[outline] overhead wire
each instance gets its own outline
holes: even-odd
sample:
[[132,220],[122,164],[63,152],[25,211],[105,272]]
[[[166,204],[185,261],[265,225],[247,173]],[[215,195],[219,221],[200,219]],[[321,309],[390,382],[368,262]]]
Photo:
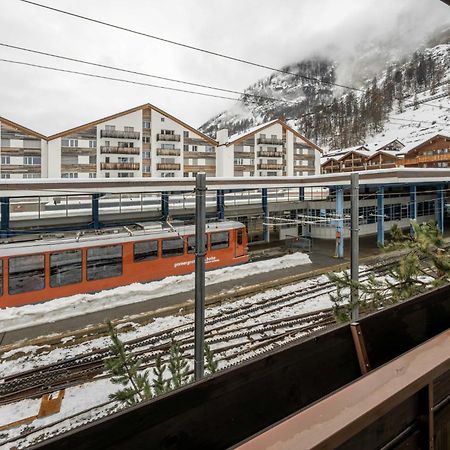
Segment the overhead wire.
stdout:
[[147,73],[128,69],[121,68],[109,65],[97,63],[76,58],[66,56],[18,46],[13,45],[0,42],[0,46],[8,48],[59,59],[83,64],[131,74],[136,75],[154,78],[166,81],[177,83],[219,91],[260,99],[286,103],[293,103],[297,104],[298,102],[273,97],[265,96],[234,90],[203,84],[186,81]]
[[330,85],[350,90],[363,92],[361,89],[312,77],[281,69],[276,68],[263,64],[254,62],[241,58],[239,58],[214,51],[187,44],[147,33],[97,19],[46,5],[29,0],[18,0],[18,1],[52,11],[80,19],[116,29],[163,42],[218,57],[265,69],[276,72],[290,75],[322,84]]

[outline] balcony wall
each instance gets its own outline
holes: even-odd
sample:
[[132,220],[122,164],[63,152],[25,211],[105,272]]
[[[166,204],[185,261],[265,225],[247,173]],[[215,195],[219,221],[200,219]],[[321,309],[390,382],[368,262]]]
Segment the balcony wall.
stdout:
[[101,162],[100,165],[100,169],[103,170],[139,170],[140,168],[140,164],[138,163],[109,163]]
[[100,130],[100,136],[103,138],[112,138],[133,139],[140,139],[140,132],[133,131],[133,132],[129,131],[117,130]]
[[181,165],[176,163],[157,163],[157,170],[179,170],[181,169]]
[[160,141],[167,141],[176,142],[180,142],[180,135],[178,134],[169,135],[157,133],[157,140]]
[[111,146],[101,146],[100,149],[100,153],[103,154],[128,154],[139,155],[140,151],[139,147],[127,148],[123,147]]
[[180,149],[168,149],[158,148],[157,151],[157,155],[160,156],[180,156],[181,152]]

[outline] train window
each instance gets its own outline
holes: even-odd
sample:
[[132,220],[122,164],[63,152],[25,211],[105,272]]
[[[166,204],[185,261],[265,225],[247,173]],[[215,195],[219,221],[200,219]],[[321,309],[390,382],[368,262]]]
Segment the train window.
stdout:
[[158,240],[152,240],[150,241],[138,242],[134,244],[134,262],[148,261],[149,260],[156,259],[158,256]]
[[33,255],[14,257],[9,257],[9,294],[17,294],[44,289],[45,285],[45,256],[42,254],[38,255]]
[[[195,254],[196,240],[196,236],[194,235],[192,235],[187,237],[188,250],[188,254]],[[205,234],[205,250],[206,250],[208,239],[206,238],[208,238],[207,234]]]
[[183,240],[179,238],[176,238],[172,239],[162,240],[162,253],[163,257],[168,257],[182,255],[184,254],[184,240]]
[[69,250],[67,251],[58,252],[50,254],[50,287],[56,287],[82,282],[82,254],[81,250]]
[[243,229],[238,229],[237,232],[237,245],[241,246],[243,243]]
[[229,236],[228,232],[217,232],[215,233],[211,233],[211,250],[226,248],[229,246]]
[[94,280],[118,276],[122,274],[122,245],[114,245],[112,246],[107,246],[91,248],[87,248],[87,280]]

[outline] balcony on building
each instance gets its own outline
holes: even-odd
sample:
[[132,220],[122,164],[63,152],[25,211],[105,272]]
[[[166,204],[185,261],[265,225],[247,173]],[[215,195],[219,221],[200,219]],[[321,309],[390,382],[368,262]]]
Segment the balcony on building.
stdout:
[[283,152],[281,151],[260,150],[259,150],[257,153],[258,157],[277,157],[282,158],[283,156]]
[[157,151],[157,156],[180,156],[181,152],[180,149],[172,149],[162,148],[158,148]]
[[113,130],[100,130],[100,137],[103,138],[112,138],[131,139],[140,139],[140,132],[135,131]]
[[178,134],[164,134],[158,133],[157,135],[157,139],[158,141],[162,141],[179,142],[180,140],[180,135]]
[[257,168],[260,170],[283,170],[284,166],[283,164],[264,163],[260,163],[262,164],[258,164]]
[[140,168],[140,164],[138,163],[111,163],[101,162],[100,165],[100,169],[103,170],[139,170]]
[[181,169],[181,165],[177,163],[157,163],[157,170],[162,170],[160,171],[167,170],[179,170]]
[[260,137],[258,138],[257,139],[257,144],[279,145],[281,145],[283,144],[283,140],[280,138],[264,137]]
[[139,155],[140,151],[139,147],[129,147],[107,146],[101,146],[100,149],[100,153],[103,154],[128,154]]

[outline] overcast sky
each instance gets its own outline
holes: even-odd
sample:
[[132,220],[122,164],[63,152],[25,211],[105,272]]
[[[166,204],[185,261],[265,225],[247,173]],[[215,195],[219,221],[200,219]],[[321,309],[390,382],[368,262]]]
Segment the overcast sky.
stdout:
[[[295,62],[318,53],[345,60],[366,45],[383,39],[386,46],[394,31],[405,30],[396,40],[397,47],[412,48],[422,41],[429,31],[450,21],[450,8],[438,0],[173,0],[35,0],[45,4],[159,36],[276,67]],[[158,75],[238,90],[271,73],[265,70],[207,55],[49,11],[14,0],[0,0],[0,42]],[[51,134],[126,109],[149,102],[197,127],[209,118],[230,106],[230,101],[179,93],[27,67],[0,62],[0,115],[46,134]],[[179,85],[149,78],[96,68],[0,47],[0,58],[4,58],[183,88]]]

